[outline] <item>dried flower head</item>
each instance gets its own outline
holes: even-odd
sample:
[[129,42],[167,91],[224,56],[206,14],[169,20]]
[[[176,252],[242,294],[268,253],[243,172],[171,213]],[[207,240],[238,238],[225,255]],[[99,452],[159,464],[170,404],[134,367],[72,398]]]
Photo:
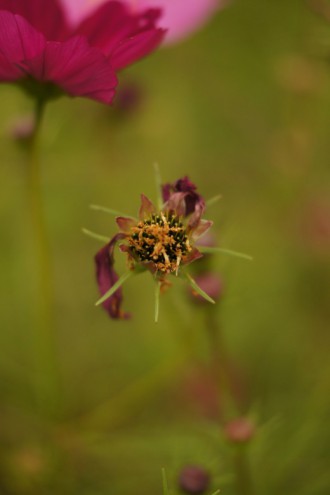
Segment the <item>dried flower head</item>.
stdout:
[[[197,246],[196,241],[209,230],[213,221],[202,219],[206,204],[202,196],[197,193],[197,187],[185,176],[172,184],[166,184],[162,186],[162,204],[157,208],[145,195],[141,194],[141,204],[137,218],[117,214],[112,210],[97,206],[93,207],[116,215],[116,223],[120,231],[111,239],[83,230],[87,234],[107,242],[95,256],[97,280],[101,297],[96,304],[102,304],[112,318],[128,318],[128,314],[121,310],[122,296],[121,285],[131,276],[147,270],[151,273],[156,284],[156,297],[155,320],[158,320],[159,294],[164,291],[171,285],[170,278],[174,276],[185,277],[189,282],[195,294],[212,303],[216,302],[210,295],[199,286],[186,269],[187,265],[201,258],[203,249],[219,251],[245,257],[246,255],[223,249]],[[114,268],[114,249],[118,243],[121,252],[126,255],[128,270],[119,278]]]
[[[190,189],[197,188],[190,182],[191,186],[189,190],[169,192],[164,203],[159,209],[142,193],[138,218],[117,216],[116,221],[119,231],[95,256],[98,286],[102,296],[97,304],[102,304],[112,318],[125,318],[129,316],[121,310],[122,295],[121,290],[122,283],[133,274],[148,270],[152,274],[156,284],[157,303],[156,308],[156,320],[158,315],[158,295],[171,285],[169,279],[171,275],[179,276],[185,275],[196,290],[208,300],[214,302],[211,298],[198,287],[188,273],[184,269],[190,263],[202,257],[202,253],[195,247],[195,241],[211,227],[212,222],[201,218],[205,208],[205,203],[201,196],[194,193],[193,200]],[[128,271],[119,279],[114,269],[114,248],[118,242],[121,251],[127,255]],[[183,181],[189,181],[185,177]]]

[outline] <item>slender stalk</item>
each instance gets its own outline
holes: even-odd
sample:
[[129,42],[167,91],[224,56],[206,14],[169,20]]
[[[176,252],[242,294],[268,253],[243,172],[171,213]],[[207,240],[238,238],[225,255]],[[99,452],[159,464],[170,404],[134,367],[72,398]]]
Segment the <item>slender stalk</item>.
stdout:
[[[236,417],[241,416],[241,406],[239,398],[236,393],[232,378],[230,363],[226,349],[222,333],[222,329],[218,321],[216,313],[210,308],[207,314],[206,325],[208,332],[211,353],[211,364],[214,374],[218,380],[221,403],[221,415],[220,420],[224,427],[228,421]],[[248,457],[248,445],[240,444],[234,446],[233,463],[236,483],[237,495],[253,495],[253,486]]]
[[252,480],[247,451],[248,445],[241,445],[236,447],[236,451],[233,459],[236,476],[236,481],[237,495],[253,495],[254,493]]
[[211,366],[212,372],[218,383],[219,394],[221,402],[220,420],[224,425],[231,418],[236,416],[239,408],[232,380],[232,374],[230,368],[229,360],[225,346],[221,327],[218,320],[215,308],[209,307],[206,312],[206,328],[209,341]]
[[29,143],[28,153],[26,183],[28,200],[28,206],[35,258],[34,266],[36,270],[37,290],[37,300],[38,316],[35,326],[35,336],[37,379],[37,398],[40,409],[44,412],[54,412],[54,407],[57,402],[58,380],[55,353],[55,341],[53,303],[53,281],[50,257],[50,249],[43,211],[43,201],[41,187],[39,155],[39,141],[40,131],[44,110],[44,100],[37,100],[35,110],[35,127]]

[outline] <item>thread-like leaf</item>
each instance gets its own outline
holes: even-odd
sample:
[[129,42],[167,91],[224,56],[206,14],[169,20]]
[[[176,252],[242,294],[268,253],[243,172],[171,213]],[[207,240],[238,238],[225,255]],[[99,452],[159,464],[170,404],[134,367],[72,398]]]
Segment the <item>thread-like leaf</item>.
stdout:
[[253,260],[253,257],[247,254],[228,249],[224,248],[217,247],[203,246],[199,246],[198,248],[200,252],[205,253],[215,254],[216,253],[220,253],[232,256],[237,257],[251,261]]
[[185,273],[186,276],[191,286],[194,290],[196,292],[202,297],[209,302],[213,304],[215,304],[215,302],[206,292],[201,289],[193,278],[187,273]]
[[159,313],[159,309],[160,291],[161,283],[157,281],[156,280],[155,293],[155,323],[159,322],[158,321]]
[[160,211],[163,205],[162,192],[162,181],[159,167],[158,163],[154,163],[154,170],[156,187],[157,195],[157,206]]
[[113,286],[94,304],[97,306],[101,304],[115,293],[117,289],[122,286],[124,282],[134,274],[134,271],[129,270],[121,276]]
[[96,233],[84,228],[82,228],[82,232],[86,235],[94,239],[102,242],[103,243],[108,243],[110,240],[110,238]]
[[222,195],[220,194],[217,195],[213,197],[212,197],[206,201],[206,206],[209,207],[215,204],[221,199],[222,199]]
[[135,219],[135,217],[128,215],[125,213],[112,209],[98,205],[96,205],[92,204],[91,206],[90,204],[90,208],[97,211],[101,211],[112,215],[115,216],[125,217]]

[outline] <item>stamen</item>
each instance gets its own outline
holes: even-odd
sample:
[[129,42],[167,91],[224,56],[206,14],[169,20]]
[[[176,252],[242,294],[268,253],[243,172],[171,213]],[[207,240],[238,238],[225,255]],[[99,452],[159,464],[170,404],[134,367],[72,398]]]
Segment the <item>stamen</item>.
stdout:
[[156,270],[165,273],[169,273],[174,272],[178,274],[179,267],[181,262],[184,258],[192,249],[190,245],[185,226],[182,223],[179,218],[171,214],[161,212],[158,214],[153,214],[144,221],[138,222],[136,226],[131,228],[131,235],[128,239],[132,255],[140,261],[150,261],[154,263]]

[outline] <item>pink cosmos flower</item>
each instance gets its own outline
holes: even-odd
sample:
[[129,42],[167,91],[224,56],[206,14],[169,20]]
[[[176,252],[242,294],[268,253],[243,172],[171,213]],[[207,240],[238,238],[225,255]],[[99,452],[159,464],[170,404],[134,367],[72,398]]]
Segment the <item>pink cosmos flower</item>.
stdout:
[[83,96],[106,103],[112,103],[117,83],[116,72],[131,64],[155,49],[163,38],[165,31],[155,26],[160,14],[160,9],[146,9],[135,13],[122,2],[110,0],[105,2],[73,27],[58,0],[0,0],[0,82],[17,82],[36,97],[46,99],[63,92],[73,96]]
[[[130,7],[131,11],[137,13],[147,8],[161,8],[163,12],[162,21],[162,26],[168,28],[168,32],[165,39],[167,44],[181,40],[199,28],[219,9],[224,7],[228,2],[228,0],[124,0],[127,6]],[[79,22],[85,15],[89,15],[95,7],[101,5],[106,0],[62,0],[70,18],[73,23]]]

